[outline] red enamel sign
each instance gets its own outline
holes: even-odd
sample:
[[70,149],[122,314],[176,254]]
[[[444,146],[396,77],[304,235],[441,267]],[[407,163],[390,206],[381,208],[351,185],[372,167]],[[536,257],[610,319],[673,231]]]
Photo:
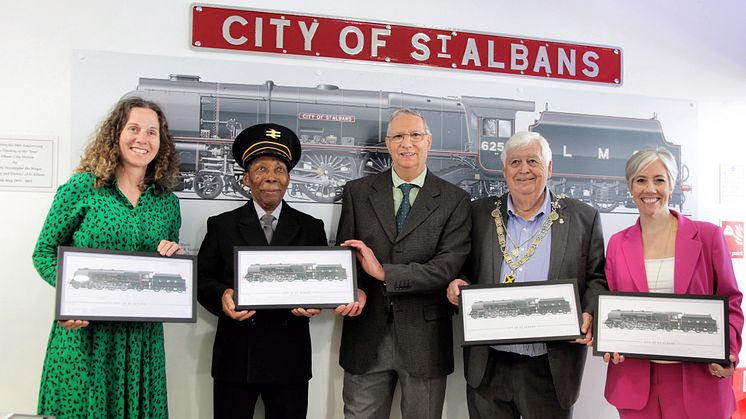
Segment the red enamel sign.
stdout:
[[279,12],[192,5],[192,46],[201,49],[231,50],[277,54],[436,67],[462,71],[476,71],[616,85],[622,84],[622,52],[620,48],[445,29],[427,28],[406,25],[359,21],[347,19],[304,15]]

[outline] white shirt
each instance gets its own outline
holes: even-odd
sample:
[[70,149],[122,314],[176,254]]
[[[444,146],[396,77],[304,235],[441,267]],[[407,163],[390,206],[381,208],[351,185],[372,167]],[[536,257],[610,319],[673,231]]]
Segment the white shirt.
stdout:
[[645,266],[649,292],[656,293],[674,293],[674,263],[675,257],[669,257],[671,258],[653,259],[645,259]]

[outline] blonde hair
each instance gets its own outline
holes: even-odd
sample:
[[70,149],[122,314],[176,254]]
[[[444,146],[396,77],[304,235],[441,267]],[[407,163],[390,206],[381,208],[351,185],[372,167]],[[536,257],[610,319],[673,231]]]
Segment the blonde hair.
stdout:
[[74,169],[76,173],[89,172],[94,175],[94,187],[99,188],[113,183],[120,160],[119,137],[129,117],[130,111],[134,108],[143,108],[153,110],[157,115],[159,123],[159,149],[155,158],[148,166],[142,188],[154,184],[157,193],[163,193],[171,191],[176,183],[179,173],[179,161],[173,138],[170,133],[164,113],[157,104],[138,97],[129,97],[119,101],[98,128],[93,138],[87,146],[78,167]]
[[678,172],[678,167],[675,158],[667,149],[660,147],[647,147],[635,152],[628,160],[625,169],[625,176],[629,190],[632,191],[632,181],[638,173],[657,160],[661,161],[667,173],[671,187],[676,183]]

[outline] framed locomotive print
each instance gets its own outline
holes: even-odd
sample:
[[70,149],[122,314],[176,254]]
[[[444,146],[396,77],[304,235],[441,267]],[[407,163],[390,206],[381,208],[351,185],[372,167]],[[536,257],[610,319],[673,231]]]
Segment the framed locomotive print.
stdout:
[[563,340],[572,340],[582,337],[580,330],[581,322],[581,311],[576,280],[562,280],[560,281],[542,281],[505,284],[464,286],[460,289],[459,314],[462,346],[473,345],[524,343]]
[[652,293],[601,292],[599,296],[594,326],[594,355],[602,356],[606,353],[618,352],[626,357],[674,361],[684,361],[728,364],[729,342],[728,297],[718,296]]
[[234,247],[234,298],[237,310],[264,308],[334,308],[357,300],[356,262],[354,249],[349,247],[262,247]]
[[196,256],[176,255],[165,257],[155,253],[135,252],[67,247],[59,247],[56,289],[56,320],[134,321],[179,322],[196,322],[195,302],[196,298],[195,280],[197,271]]

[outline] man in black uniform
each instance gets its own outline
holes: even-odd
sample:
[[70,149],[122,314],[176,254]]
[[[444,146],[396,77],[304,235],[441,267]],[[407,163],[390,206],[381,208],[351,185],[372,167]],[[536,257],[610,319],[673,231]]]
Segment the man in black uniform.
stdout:
[[324,246],[328,244],[322,221],[292,208],[283,199],[289,183],[289,172],[300,160],[301,146],[297,136],[288,128],[275,124],[258,124],[239,133],[233,144],[234,159],[246,170],[242,181],[251,189],[252,200],[237,209],[208,218],[207,232],[198,255],[198,302],[218,318],[212,363],[214,419],[253,418],[255,402],[261,395],[268,419],[306,418],[308,402],[308,382],[311,377],[311,345],[309,331],[309,317],[319,313],[318,309],[297,308],[292,310],[274,309],[236,311],[233,299],[234,263],[234,246]]

